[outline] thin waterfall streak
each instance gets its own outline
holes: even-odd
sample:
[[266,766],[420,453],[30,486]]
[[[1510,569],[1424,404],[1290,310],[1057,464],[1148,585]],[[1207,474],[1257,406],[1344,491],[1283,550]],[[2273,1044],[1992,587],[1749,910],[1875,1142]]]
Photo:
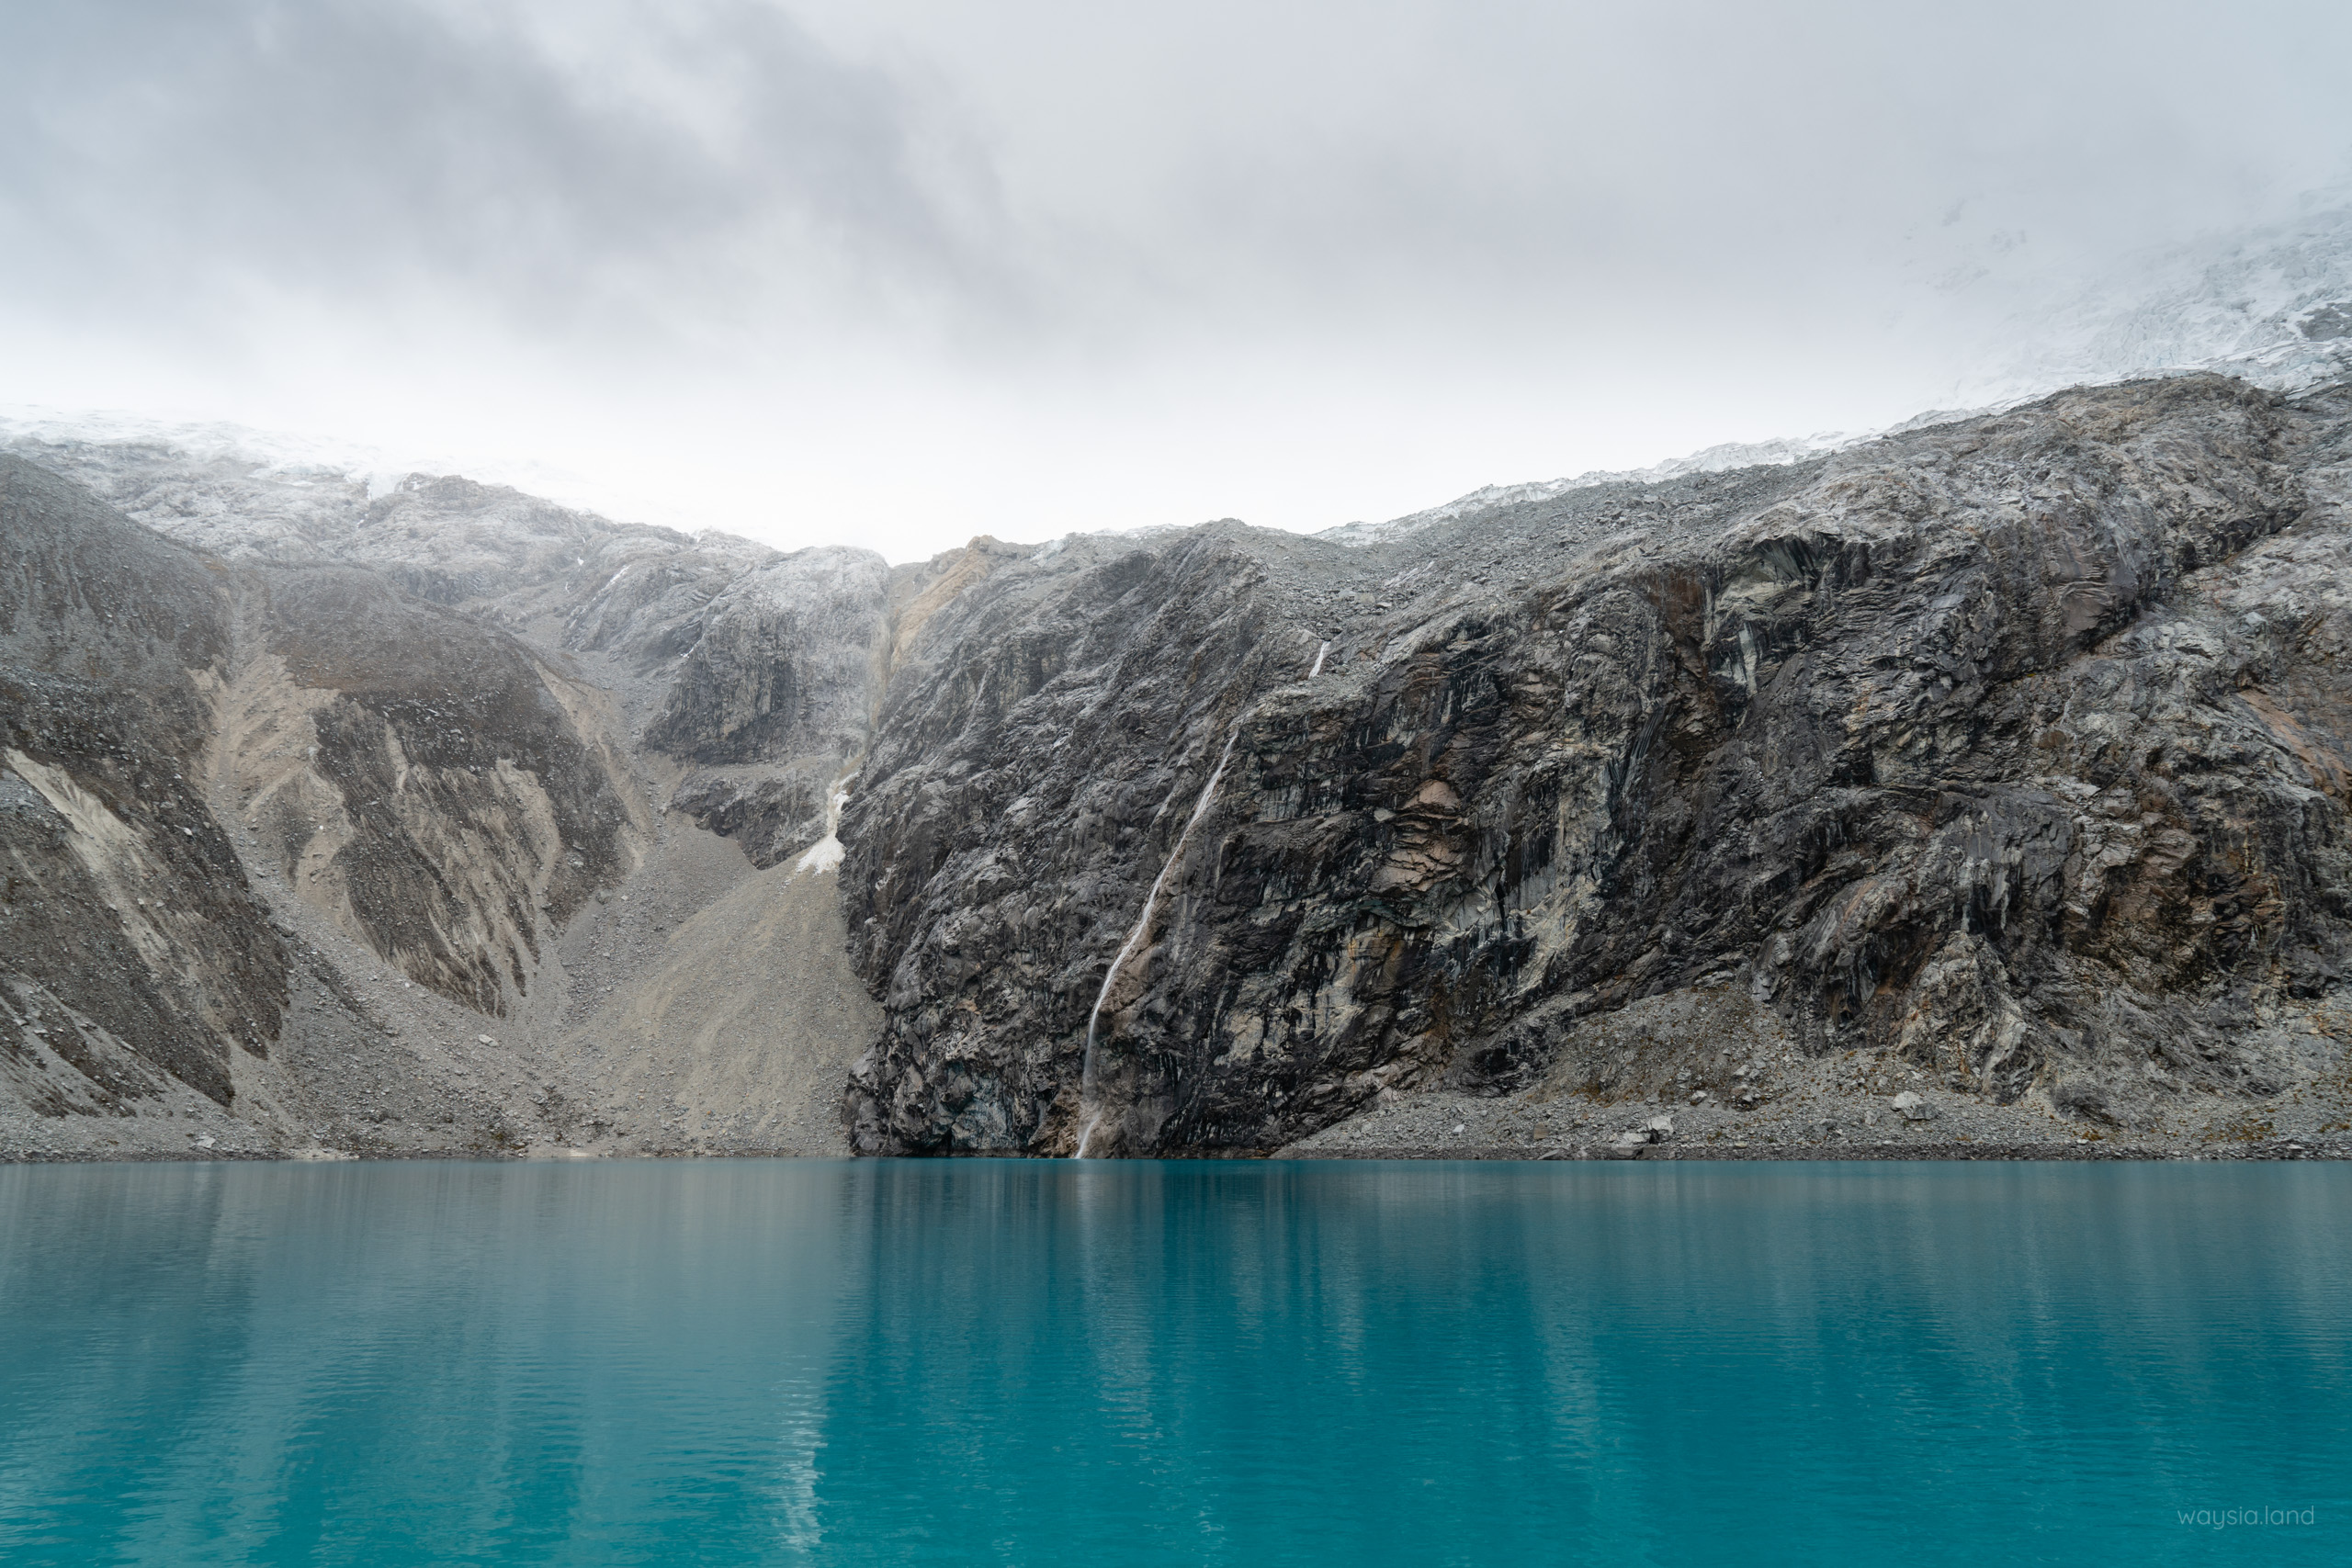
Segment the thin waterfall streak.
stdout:
[[1329,640],[1323,640],[1320,644],[1308,678],[1310,681],[1319,676],[1322,668],[1330,645]]
[[839,822],[849,795],[845,786],[857,775],[854,769],[834,782],[829,790],[825,835],[803,855],[786,882],[795,881],[802,872],[821,874],[838,870],[844,857],[844,850],[838,838]]
[[[1211,805],[1243,723],[1238,718],[1217,761],[1199,798],[1148,895],[1139,918],[1114,956],[1090,1012],[1081,1070],[1081,1112],[1093,1103],[1097,1033],[1101,1011],[1123,966],[1144,938],[1167,880],[1178,863],[1194,829]],[[1098,1107],[1087,1123],[1073,1157],[1081,1159],[1102,1114]]]

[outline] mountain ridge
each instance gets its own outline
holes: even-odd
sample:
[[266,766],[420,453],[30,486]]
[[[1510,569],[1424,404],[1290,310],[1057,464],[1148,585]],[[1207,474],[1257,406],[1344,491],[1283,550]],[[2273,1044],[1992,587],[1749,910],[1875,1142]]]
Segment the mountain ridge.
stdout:
[[[235,864],[260,968],[282,978],[275,1055],[223,1036],[220,1075],[55,994],[69,959],[12,979],[20,1085],[0,1141],[21,1154],[222,1149],[447,1152],[1221,1153],[1345,1145],[1379,1122],[1442,1146],[1538,1106],[1576,1106],[1560,1139],[1677,1105],[1685,1143],[1845,1142],[1879,1116],[1852,1087],[1916,1081],[1971,1138],[2198,1140],[2222,1126],[2323,1126],[2339,1111],[2346,894],[2341,564],[2346,395],[2188,376],[2096,389],[1751,467],[1513,492],[1435,527],[1351,542],[1238,525],[969,547],[899,568],[854,548],[793,551],[608,523],[494,487],[414,477],[373,495],[138,446],[6,457],[12,507],[70,513],[89,572],[24,558],[7,576],[9,678],[128,692],[159,645],[121,639],[187,598],[174,760]],[[107,780],[131,732],[22,753],[1,826],[16,874],[52,886],[163,832]],[[138,914],[79,897],[92,977],[165,1007],[182,963],[137,947]],[[26,1032],[72,1004],[86,1071]],[[95,1112],[108,1061],[163,1077]],[[151,563],[125,587],[52,592],[120,559]],[[187,543],[174,543],[74,485],[93,480]]]

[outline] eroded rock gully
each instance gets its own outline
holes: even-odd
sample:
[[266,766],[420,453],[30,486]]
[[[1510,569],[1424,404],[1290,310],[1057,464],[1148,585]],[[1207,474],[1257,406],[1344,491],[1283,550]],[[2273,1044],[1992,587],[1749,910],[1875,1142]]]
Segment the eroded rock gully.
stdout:
[[[2347,1126],[2342,996],[2347,942],[2352,392],[2332,387],[2291,400],[2210,376],[2079,391],[1788,466],[1545,492],[1408,525],[1300,538],[1237,525],[968,548],[919,565],[619,525],[462,480],[414,478],[391,491],[148,447],[38,446],[0,461],[0,723],[11,1146],[24,1153],[161,1151],[204,1125],[220,1146],[1036,1153],[1089,1154],[1532,1150],[1838,1145],[2322,1145]],[[846,778],[839,870],[806,860]]]

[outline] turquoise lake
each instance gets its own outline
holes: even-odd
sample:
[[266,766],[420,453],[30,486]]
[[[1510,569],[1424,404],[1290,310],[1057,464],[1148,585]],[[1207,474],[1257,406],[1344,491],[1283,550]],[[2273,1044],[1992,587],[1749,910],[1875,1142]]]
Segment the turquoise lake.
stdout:
[[0,1168],[0,1563],[1351,1564],[2352,1562],[2352,1170],[2332,1166],[784,1162],[100,1166]]

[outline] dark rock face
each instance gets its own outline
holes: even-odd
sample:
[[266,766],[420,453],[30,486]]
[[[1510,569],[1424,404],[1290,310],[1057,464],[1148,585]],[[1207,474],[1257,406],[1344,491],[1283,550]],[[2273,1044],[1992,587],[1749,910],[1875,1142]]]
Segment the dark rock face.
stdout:
[[718,763],[756,761],[820,751],[845,758],[864,749],[880,684],[880,661],[887,627],[888,566],[869,551],[810,548],[785,558],[731,583],[700,617],[699,636],[672,685],[662,715],[648,731],[648,742],[691,761]]
[[75,487],[16,459],[0,457],[0,1073],[28,1103],[48,1113],[121,1113],[127,1101],[162,1097],[174,1077],[225,1107],[234,1099],[230,1053],[265,1055],[281,1029],[288,956],[247,885],[233,847],[204,802],[200,780],[211,711],[191,671],[211,674],[227,660],[227,596],[195,558],[116,515]]
[[[1074,1116],[1087,1019],[1109,958],[1122,945],[1223,747],[1260,692],[1306,673],[1317,645],[1285,607],[1289,594],[1252,555],[1248,530],[1216,525],[1159,552],[1099,539],[1000,569],[933,618],[893,690],[842,828],[849,852],[842,886],[854,957],[882,987],[890,1024],[859,1081],[866,1122],[889,1100],[924,1108],[891,1123],[909,1147],[1019,1148],[1037,1144],[1058,1097]],[[1126,971],[1138,976],[1165,962],[1157,949]]]
[[699,770],[687,777],[672,797],[672,808],[686,813],[697,826],[735,840],[755,867],[769,868],[798,855],[823,836],[829,792],[841,773],[840,759],[781,766]]
[[[2211,378],[2073,393],[2015,413],[1917,433],[1790,470],[1577,492],[1358,555],[1218,529],[1073,569],[1000,571],[925,631],[925,674],[894,689],[844,829],[853,940],[888,1015],[847,1101],[861,1148],[1068,1150],[1097,1122],[1095,1152],[1272,1147],[1349,1113],[1393,1085],[1510,1089],[1585,1052],[1596,1021],[1640,998],[1731,982],[1814,1049],[1883,1045],[1997,1100],[2082,1077],[2072,1108],[2209,1084],[2258,1090],[2281,1069],[2260,1022],[2281,999],[2331,985],[2346,961],[2347,750],[2344,397],[2327,393],[2300,405]],[[1228,733],[1238,737],[1215,799],[1198,801]],[[1151,884],[1182,838],[1147,930],[1135,930]],[[1305,680],[1318,637],[1332,641],[1321,676]]]
[[661,715],[647,729],[647,743],[683,760],[707,765],[687,777],[672,801],[700,826],[738,839],[756,866],[776,864],[822,838],[832,787],[867,746],[888,671],[889,567],[877,556],[860,550],[817,547],[777,559],[732,581],[694,618],[695,639],[676,664]]
[[831,798],[872,745],[877,715],[905,649],[934,613],[1012,553],[986,540],[933,561],[892,569],[868,551],[815,547],[772,560],[729,581],[690,620],[694,639],[673,670],[662,714],[647,730],[647,743],[700,766],[681,784],[671,803],[704,828],[737,839],[755,866],[770,867],[803,852],[826,834]]

